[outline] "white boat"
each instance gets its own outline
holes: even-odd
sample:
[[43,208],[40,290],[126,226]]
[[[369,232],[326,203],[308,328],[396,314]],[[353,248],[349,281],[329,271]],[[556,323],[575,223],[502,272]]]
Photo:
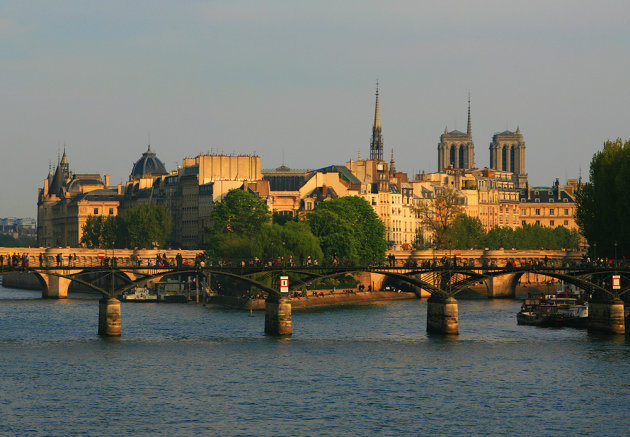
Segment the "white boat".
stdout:
[[123,293],[118,297],[123,301],[142,302],[157,302],[158,298],[157,294],[152,294],[148,288],[144,287],[135,287]]

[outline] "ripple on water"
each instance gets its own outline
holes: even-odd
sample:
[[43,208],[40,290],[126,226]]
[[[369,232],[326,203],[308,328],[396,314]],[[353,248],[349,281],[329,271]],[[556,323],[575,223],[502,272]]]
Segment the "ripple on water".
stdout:
[[181,435],[204,434],[237,435],[425,435],[515,434],[542,435],[561,434],[624,434],[629,426],[630,385],[626,381],[630,350],[629,342],[567,329],[550,330],[516,326],[514,315],[521,303],[517,301],[460,301],[460,335],[453,338],[426,334],[426,301],[409,301],[340,309],[293,312],[293,338],[279,339],[263,336],[264,316],[191,305],[122,304],[123,336],[115,340],[97,338],[98,303],[92,299],[69,299],[63,302],[37,299],[29,292],[8,298],[12,292],[0,289],[0,418],[0,435]]

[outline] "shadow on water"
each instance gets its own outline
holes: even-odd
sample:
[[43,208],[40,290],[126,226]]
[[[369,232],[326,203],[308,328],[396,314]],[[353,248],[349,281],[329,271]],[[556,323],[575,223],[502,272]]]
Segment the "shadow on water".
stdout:
[[374,310],[381,309],[390,303],[385,301],[380,302],[376,302],[357,303],[346,304],[339,306],[321,306],[305,308],[295,308],[291,310],[302,313],[333,313],[351,311],[363,310],[367,309],[370,310]]

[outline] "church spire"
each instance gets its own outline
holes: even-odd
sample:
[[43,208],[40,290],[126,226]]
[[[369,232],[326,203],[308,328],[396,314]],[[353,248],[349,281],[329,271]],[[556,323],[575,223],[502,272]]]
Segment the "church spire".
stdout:
[[394,151],[392,147],[391,151],[390,168],[389,166],[390,173],[392,176],[395,175],[396,171],[395,166],[394,155]]
[[468,118],[467,129],[467,133],[470,137],[471,133],[471,118],[470,99],[470,91],[468,94]]
[[375,113],[374,124],[374,128],[380,128],[380,117],[379,98],[379,94],[378,81],[377,79],[376,86],[376,94]]
[[377,79],[376,88],[376,97],[375,110],[374,123],[371,142],[370,145],[370,159],[381,161],[383,161],[383,144],[382,131],[380,123],[379,91],[378,85],[378,81]]

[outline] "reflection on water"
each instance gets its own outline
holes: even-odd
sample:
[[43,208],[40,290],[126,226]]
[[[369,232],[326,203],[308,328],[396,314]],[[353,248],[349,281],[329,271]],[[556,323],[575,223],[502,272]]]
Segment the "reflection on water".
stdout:
[[264,336],[264,315],[185,304],[122,304],[123,337],[114,340],[97,337],[98,297],[72,295],[66,300],[41,300],[40,292],[0,289],[0,435],[118,435],[429,435],[514,434],[537,435],[625,435],[630,425],[630,387],[626,373],[630,359],[630,343],[625,338],[589,334],[585,330],[540,328],[516,325],[515,315],[522,302],[513,300],[483,300],[459,301],[460,336],[450,337],[426,334],[426,301],[411,300],[380,304],[293,312],[293,337],[280,339]]

